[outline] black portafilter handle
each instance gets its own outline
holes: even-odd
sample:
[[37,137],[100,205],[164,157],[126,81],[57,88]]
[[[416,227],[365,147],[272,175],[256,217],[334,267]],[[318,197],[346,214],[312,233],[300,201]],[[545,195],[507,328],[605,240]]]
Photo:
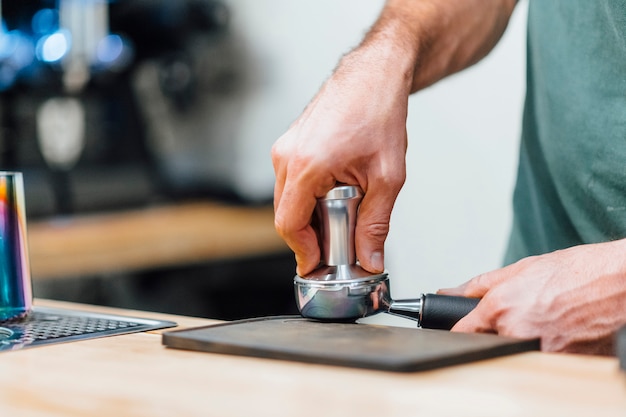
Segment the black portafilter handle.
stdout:
[[480,299],[464,297],[435,294],[424,294],[422,297],[422,306],[419,323],[422,328],[435,329],[450,330],[460,319],[464,317],[476,307]]

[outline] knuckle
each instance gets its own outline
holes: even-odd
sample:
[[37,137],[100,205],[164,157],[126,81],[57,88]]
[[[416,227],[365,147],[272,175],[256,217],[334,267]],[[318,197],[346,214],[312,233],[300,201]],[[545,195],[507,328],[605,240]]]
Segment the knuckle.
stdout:
[[385,185],[393,187],[401,187],[404,183],[406,179],[406,163],[404,158],[391,158],[393,160],[384,162],[380,168],[381,170],[380,181]]
[[375,223],[370,223],[364,226],[363,233],[371,239],[381,242],[385,240],[389,232],[389,223],[385,222],[373,222]]
[[278,160],[280,155],[279,153],[279,149],[277,144],[274,144],[271,148],[270,152],[271,158],[274,163]]
[[482,289],[487,287],[487,283],[488,279],[487,273],[481,273],[469,281],[467,286],[469,290],[478,289]]
[[275,166],[282,160],[284,159],[284,153],[283,148],[280,143],[281,142],[276,142],[272,147],[270,152],[272,161]]
[[287,132],[276,140],[273,144],[270,151],[271,158],[274,163],[289,159],[293,151],[294,146],[290,138],[290,134],[291,133]]
[[403,169],[399,170],[395,170],[385,175],[386,185],[394,191],[398,192],[403,186],[406,180],[406,171]]
[[280,236],[284,238],[284,237],[289,235],[290,234],[290,230],[288,227],[288,222],[285,221],[284,217],[280,215],[277,213],[275,216],[274,221],[274,225],[275,229],[279,235]]
[[516,274],[519,274],[532,269],[539,263],[545,262],[545,257],[538,255],[533,256],[529,256],[521,259],[516,262],[512,265],[512,268]]
[[389,195],[397,196],[404,184],[406,180],[406,173],[404,169],[398,170],[388,171],[381,175],[375,178],[370,181],[371,187],[382,192],[384,192]]

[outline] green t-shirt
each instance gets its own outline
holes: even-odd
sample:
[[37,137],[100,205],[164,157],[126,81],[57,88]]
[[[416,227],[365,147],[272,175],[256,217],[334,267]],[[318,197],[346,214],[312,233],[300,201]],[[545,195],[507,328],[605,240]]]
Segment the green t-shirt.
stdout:
[[518,177],[514,195],[514,216],[512,232],[505,260],[506,265],[526,256],[544,253],[579,244],[605,241],[626,237],[626,0],[531,0],[529,5],[528,30],[527,95],[525,104]]

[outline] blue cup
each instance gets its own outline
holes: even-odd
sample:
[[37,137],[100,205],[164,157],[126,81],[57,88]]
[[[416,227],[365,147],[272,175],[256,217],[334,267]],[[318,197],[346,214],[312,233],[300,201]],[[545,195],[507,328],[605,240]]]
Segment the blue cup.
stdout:
[[13,318],[26,316],[32,309],[32,291],[27,239],[23,178],[21,172],[0,172],[0,320],[5,320]]

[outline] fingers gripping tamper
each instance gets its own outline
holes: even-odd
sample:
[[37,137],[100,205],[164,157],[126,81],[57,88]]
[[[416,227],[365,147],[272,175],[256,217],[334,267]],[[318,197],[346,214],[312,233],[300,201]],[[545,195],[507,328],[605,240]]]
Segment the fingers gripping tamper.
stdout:
[[355,247],[355,231],[358,208],[363,196],[361,189],[355,186],[338,186],[329,191],[324,197],[319,199],[316,208],[316,214],[319,225],[320,242],[322,257],[322,265],[311,273],[300,279],[326,282],[337,281],[347,282],[356,279],[386,276],[388,274],[373,274],[365,270],[357,263]]
[[335,187],[317,202],[316,213],[319,228],[320,246],[322,257],[322,263],[317,269],[304,277],[296,276],[294,281],[298,306],[303,316],[325,320],[352,320],[363,317],[383,300],[371,299],[378,295],[371,290],[385,283],[388,273],[375,274],[368,272],[359,265],[356,258],[355,243],[355,231],[358,208],[363,196],[362,190],[355,186],[344,185]]

